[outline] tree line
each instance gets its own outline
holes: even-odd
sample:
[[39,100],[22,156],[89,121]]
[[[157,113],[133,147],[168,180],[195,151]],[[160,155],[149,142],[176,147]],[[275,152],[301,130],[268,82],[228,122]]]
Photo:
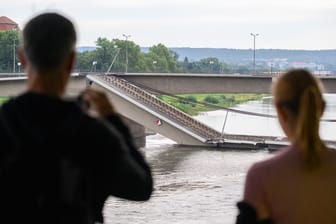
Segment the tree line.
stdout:
[[[247,74],[252,73],[254,70],[252,65],[243,65],[221,62],[218,58],[212,57],[205,58],[197,61],[189,61],[187,57],[181,60],[176,52],[168,49],[164,44],[160,43],[151,47],[145,52],[141,51],[141,47],[132,41],[116,39],[109,40],[106,38],[98,38],[96,42],[96,49],[94,50],[78,53],[76,67],[77,71],[107,72],[110,68],[110,72],[125,72],[126,68],[126,54],[128,59],[127,68],[127,72],[144,72],[148,73],[152,72],[169,73],[202,73],[233,74],[231,73]],[[266,71],[266,69],[261,67],[257,67],[258,71]]]
[[142,52],[140,46],[134,43],[133,41],[116,39],[109,40],[106,38],[98,38],[96,42],[96,49],[91,51],[87,51],[77,54],[77,59],[76,70],[81,71],[88,71],[107,72],[110,68],[110,72],[124,72],[126,68],[126,54],[127,56],[127,71],[130,72],[179,72],[177,59],[173,52],[169,51],[163,44],[158,44],[149,48],[149,52],[146,53]]
[[[213,57],[204,58],[197,61],[189,61],[187,57],[180,59],[177,53],[167,48],[164,44],[160,43],[151,47],[145,52],[141,51],[140,46],[133,42],[128,40],[114,39],[110,40],[106,38],[99,37],[96,41],[96,45],[94,50],[81,52],[77,52],[77,59],[75,67],[75,71],[82,72],[125,72],[127,63],[127,72],[141,72],[180,73],[217,73],[234,74],[232,73],[247,74],[254,72],[253,65],[243,65],[227,63],[221,61],[217,58]],[[14,30],[0,31],[0,72],[18,72],[23,70],[17,56],[17,49],[20,43],[19,32]],[[256,67],[259,72],[267,70],[261,67]]]
[[18,31],[14,30],[10,30],[6,31],[0,31],[0,72],[12,72],[15,70],[17,73],[19,70],[20,64],[17,63],[19,63],[17,55],[17,48],[19,45],[19,35]]

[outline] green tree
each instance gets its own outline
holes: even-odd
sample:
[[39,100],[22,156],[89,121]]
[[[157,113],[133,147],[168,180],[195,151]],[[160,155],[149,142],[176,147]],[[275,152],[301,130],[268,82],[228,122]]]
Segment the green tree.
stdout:
[[102,72],[106,72],[108,69],[112,61],[113,57],[113,55],[117,53],[117,47],[114,47],[113,41],[109,41],[107,38],[103,38],[99,37],[96,42],[96,47],[97,47],[96,51],[97,65],[96,65],[98,70]]
[[[178,71],[177,64],[177,60],[178,56],[177,54],[172,52],[173,51],[169,51],[167,47],[160,43],[149,48],[149,53],[147,53],[149,58],[152,59],[152,66],[155,72],[176,72]],[[146,63],[150,63],[150,61],[148,62]],[[147,66],[150,67],[150,65]]]
[[189,61],[188,57],[185,57],[182,63],[179,64],[180,68],[181,66],[184,73],[185,71],[185,73],[189,72]]
[[15,30],[9,30],[7,31],[0,31],[0,72],[13,72],[15,65],[15,70],[17,73],[18,69],[18,64],[17,49],[19,45],[19,32]]
[[213,104],[218,104],[219,103],[219,99],[216,97],[211,95],[207,95],[204,99],[205,102]]
[[[78,53],[77,58],[77,64],[76,68],[81,71],[89,71],[94,68],[100,72],[107,72],[113,61],[113,63],[110,72],[124,72],[126,63],[126,46],[127,44],[128,64],[128,72],[141,72],[144,67],[143,63],[143,56],[141,52],[140,47],[131,41],[127,41],[118,39],[112,39],[111,41],[106,38],[99,37],[96,42],[96,50],[88,52]],[[96,62],[95,68],[92,66],[94,61]]]
[[219,62],[218,58],[210,57],[209,58],[201,59],[200,62],[202,66],[202,73],[220,73],[220,70],[221,66]]
[[76,68],[79,72],[82,71],[96,71],[97,56],[97,52],[96,50],[94,51],[87,51],[80,53],[77,54],[77,59]]
[[128,66],[128,72],[141,72],[141,71],[144,66],[140,63],[143,63],[142,57],[142,53],[139,45],[136,44],[132,41],[127,40],[113,39],[112,42],[113,46],[118,48],[121,50],[120,51],[116,60],[115,65],[113,65],[116,71],[122,72],[125,71],[126,61],[126,44],[127,46]]

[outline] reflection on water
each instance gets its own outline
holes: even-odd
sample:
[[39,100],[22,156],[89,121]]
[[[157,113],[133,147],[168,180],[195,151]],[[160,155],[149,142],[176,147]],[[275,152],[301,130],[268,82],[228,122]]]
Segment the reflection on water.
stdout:
[[105,209],[105,219],[106,223],[144,223],[148,224],[153,223],[219,223],[223,224],[234,223],[237,210],[235,206],[236,202],[241,198],[243,183],[247,169],[254,162],[270,156],[269,152],[263,151],[253,151],[249,152],[239,151],[220,151],[215,149],[200,147],[182,147],[174,145],[171,141],[159,135],[148,137],[146,148],[144,149],[147,159],[151,165],[153,171],[155,183],[155,191],[150,201],[144,203],[124,201],[111,197],[106,204]]
[[[229,112],[224,129],[224,133],[233,134],[243,134],[265,136],[275,136],[284,137],[284,134],[276,118],[272,118],[260,117]],[[273,106],[271,97],[267,97],[257,101],[252,101],[236,106],[235,109],[252,112],[273,115],[277,115]],[[206,112],[194,117],[197,119],[221,132],[222,132],[225,118],[227,112],[223,110],[219,110],[217,111]],[[327,103],[326,109],[322,119],[332,119],[336,120],[336,94],[324,94],[324,97]],[[336,140],[336,122],[321,122],[321,126],[320,133],[322,138],[326,140]]]

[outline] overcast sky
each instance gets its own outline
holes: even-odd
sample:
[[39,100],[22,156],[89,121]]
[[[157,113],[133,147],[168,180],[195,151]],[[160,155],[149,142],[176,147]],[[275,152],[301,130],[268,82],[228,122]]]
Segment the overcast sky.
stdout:
[[244,49],[253,48],[253,38],[249,33],[258,33],[256,40],[256,48],[291,49],[336,49],[336,0],[118,0],[28,0],[1,0],[0,16],[4,15],[17,22],[22,27],[29,18],[41,12],[55,10],[69,16],[75,22],[79,36],[78,46],[95,46],[95,40],[99,37],[105,37],[109,39],[118,38],[124,38],[122,34],[132,35],[130,39],[141,46],[150,46],[161,43],[169,47],[200,47],[223,48],[237,48]]

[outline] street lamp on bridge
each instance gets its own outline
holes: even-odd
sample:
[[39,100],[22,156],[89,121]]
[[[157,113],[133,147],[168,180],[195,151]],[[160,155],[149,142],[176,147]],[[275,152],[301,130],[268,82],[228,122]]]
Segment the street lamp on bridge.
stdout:
[[18,62],[17,64],[19,69],[19,74],[21,71],[21,62]]
[[253,60],[254,74],[256,74],[256,70],[255,59],[255,46],[256,38],[259,34],[250,33],[251,36],[253,36],[253,41],[254,45],[253,43],[254,49]]
[[128,38],[129,38],[132,36],[130,35],[123,34],[124,38],[125,37],[126,42],[125,45],[126,43],[126,48],[125,52],[126,56],[125,54],[126,59],[124,60],[126,60],[125,65],[126,63],[125,68],[125,75],[127,73],[128,67],[128,45],[127,41],[128,43]]
[[15,27],[11,30],[14,31],[16,34],[14,34],[13,43],[13,73],[15,73],[16,65],[16,41],[18,41],[17,37],[17,31],[18,33],[17,27]]
[[93,61],[92,64],[90,71],[91,73],[92,71],[96,72],[96,69],[97,61]]

